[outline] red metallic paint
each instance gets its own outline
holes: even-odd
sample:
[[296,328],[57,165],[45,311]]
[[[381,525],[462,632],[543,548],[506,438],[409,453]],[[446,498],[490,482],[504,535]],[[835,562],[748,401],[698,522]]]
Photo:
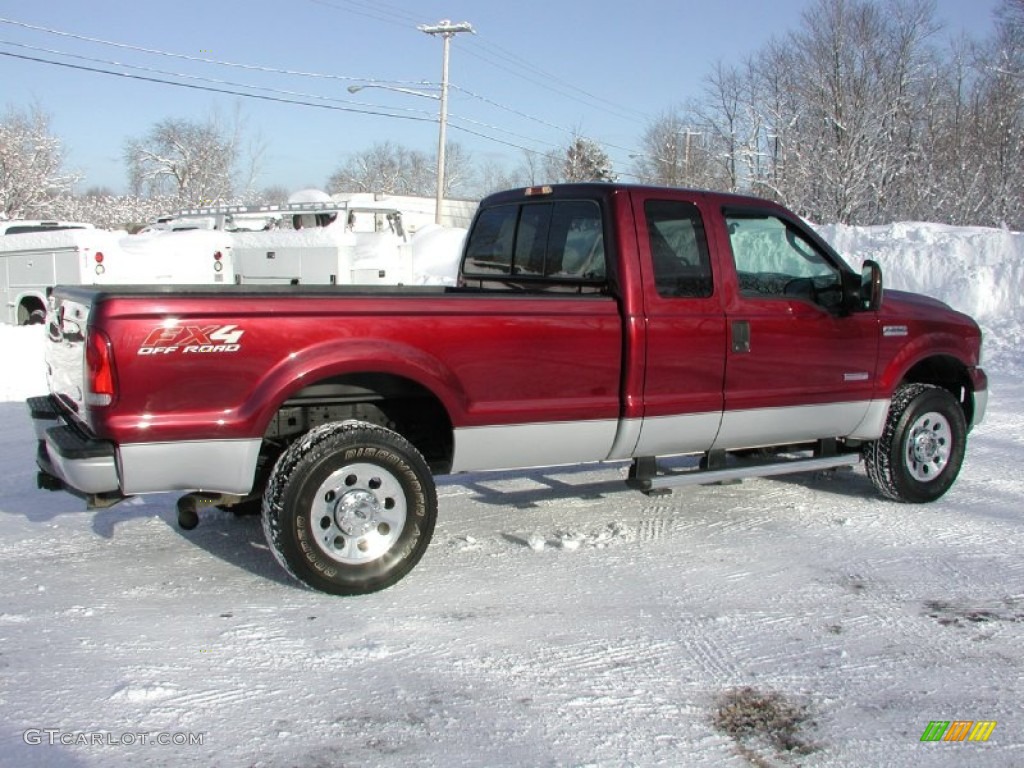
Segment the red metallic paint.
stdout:
[[[94,435],[121,443],[260,437],[281,403],[308,384],[348,373],[387,373],[414,381],[435,395],[456,427],[618,419],[888,398],[904,372],[926,355],[946,354],[976,366],[981,337],[972,320],[933,302],[909,300],[890,292],[881,311],[839,316],[799,299],[750,299],[739,296],[723,214],[724,207],[757,206],[795,220],[791,213],[766,201],[712,193],[612,185],[554,187],[553,196],[597,199],[603,208],[614,296],[406,289],[370,294],[339,288],[263,292],[234,287],[205,291],[74,289],[76,300],[92,304],[90,324],[110,336],[119,397],[113,407],[86,408],[87,421]],[[642,204],[648,199],[687,200],[702,211],[714,275],[714,295],[703,299],[663,299],[654,291]],[[163,323],[201,328],[230,325],[243,332],[234,351],[141,355],[137,352]],[[729,324],[738,319],[750,323],[751,352],[735,353],[730,350]],[[908,337],[881,337],[880,325],[907,324]],[[482,205],[521,199],[522,191],[495,195]],[[846,381],[843,373],[869,372],[865,381]]]

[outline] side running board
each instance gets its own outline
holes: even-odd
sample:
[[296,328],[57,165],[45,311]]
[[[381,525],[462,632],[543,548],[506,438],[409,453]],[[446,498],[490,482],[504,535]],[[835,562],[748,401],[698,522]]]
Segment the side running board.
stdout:
[[674,471],[659,473],[655,457],[643,457],[634,459],[626,484],[632,488],[645,492],[650,492],[690,485],[699,485],[741,480],[747,478],[775,476],[794,473],[817,471],[842,467],[853,467],[861,462],[861,456],[858,452],[845,454],[776,461],[767,463],[747,464],[724,468]]

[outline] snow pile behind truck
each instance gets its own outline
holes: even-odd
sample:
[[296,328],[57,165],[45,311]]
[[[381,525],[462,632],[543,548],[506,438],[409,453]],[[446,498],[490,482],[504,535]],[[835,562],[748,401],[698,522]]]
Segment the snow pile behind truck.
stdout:
[[894,224],[858,227],[834,224],[815,228],[852,264],[859,264],[864,259],[874,259],[882,266],[885,288],[910,291],[934,297],[975,318],[985,333],[984,352],[986,359],[997,360],[1000,365],[1016,368],[1020,365],[1019,351],[1024,345],[1024,233],[985,227],[959,227],[935,223],[899,222]]
[[863,227],[832,225],[817,227],[818,231],[853,265],[865,259],[874,259],[883,267],[886,287],[934,296],[983,323],[1001,323],[1009,319],[1024,317],[1024,234],[1001,229],[978,227],[956,227],[948,225],[900,222],[892,224]]

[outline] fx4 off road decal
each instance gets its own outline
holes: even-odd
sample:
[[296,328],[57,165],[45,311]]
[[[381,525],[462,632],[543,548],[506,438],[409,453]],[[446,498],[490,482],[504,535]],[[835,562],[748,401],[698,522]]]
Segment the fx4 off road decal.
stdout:
[[195,326],[185,325],[184,326],[158,327],[151,332],[139,347],[137,354],[147,355],[231,353],[240,351],[241,347],[240,341],[245,331],[240,329],[235,325],[223,325]]

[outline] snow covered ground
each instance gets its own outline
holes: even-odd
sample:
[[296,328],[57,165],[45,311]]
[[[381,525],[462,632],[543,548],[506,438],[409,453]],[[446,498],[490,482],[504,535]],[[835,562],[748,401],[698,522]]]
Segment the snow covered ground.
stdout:
[[[5,369],[0,376],[0,660],[0,765],[7,766],[823,766],[1024,766],[1024,544],[1024,370],[1021,234],[900,224],[889,227],[827,232],[854,265],[867,256],[881,260],[889,286],[921,288],[977,315],[986,327],[992,394],[987,422],[972,434],[962,477],[946,497],[928,506],[905,506],[878,499],[862,471],[794,476],[678,491],[652,499],[623,487],[624,464],[443,478],[439,487],[441,516],[432,547],[412,574],[388,592],[345,600],[303,590],[285,578],[263,543],[259,520],[214,511],[191,533],[176,529],[173,495],[136,499],[99,513],[85,513],[77,499],[34,490],[33,437],[20,398],[42,391],[40,328],[0,328]],[[720,696],[747,687],[764,694],[777,693],[803,715],[793,740],[736,740],[714,724]],[[921,743],[922,732],[934,720],[997,721],[988,743]]]

